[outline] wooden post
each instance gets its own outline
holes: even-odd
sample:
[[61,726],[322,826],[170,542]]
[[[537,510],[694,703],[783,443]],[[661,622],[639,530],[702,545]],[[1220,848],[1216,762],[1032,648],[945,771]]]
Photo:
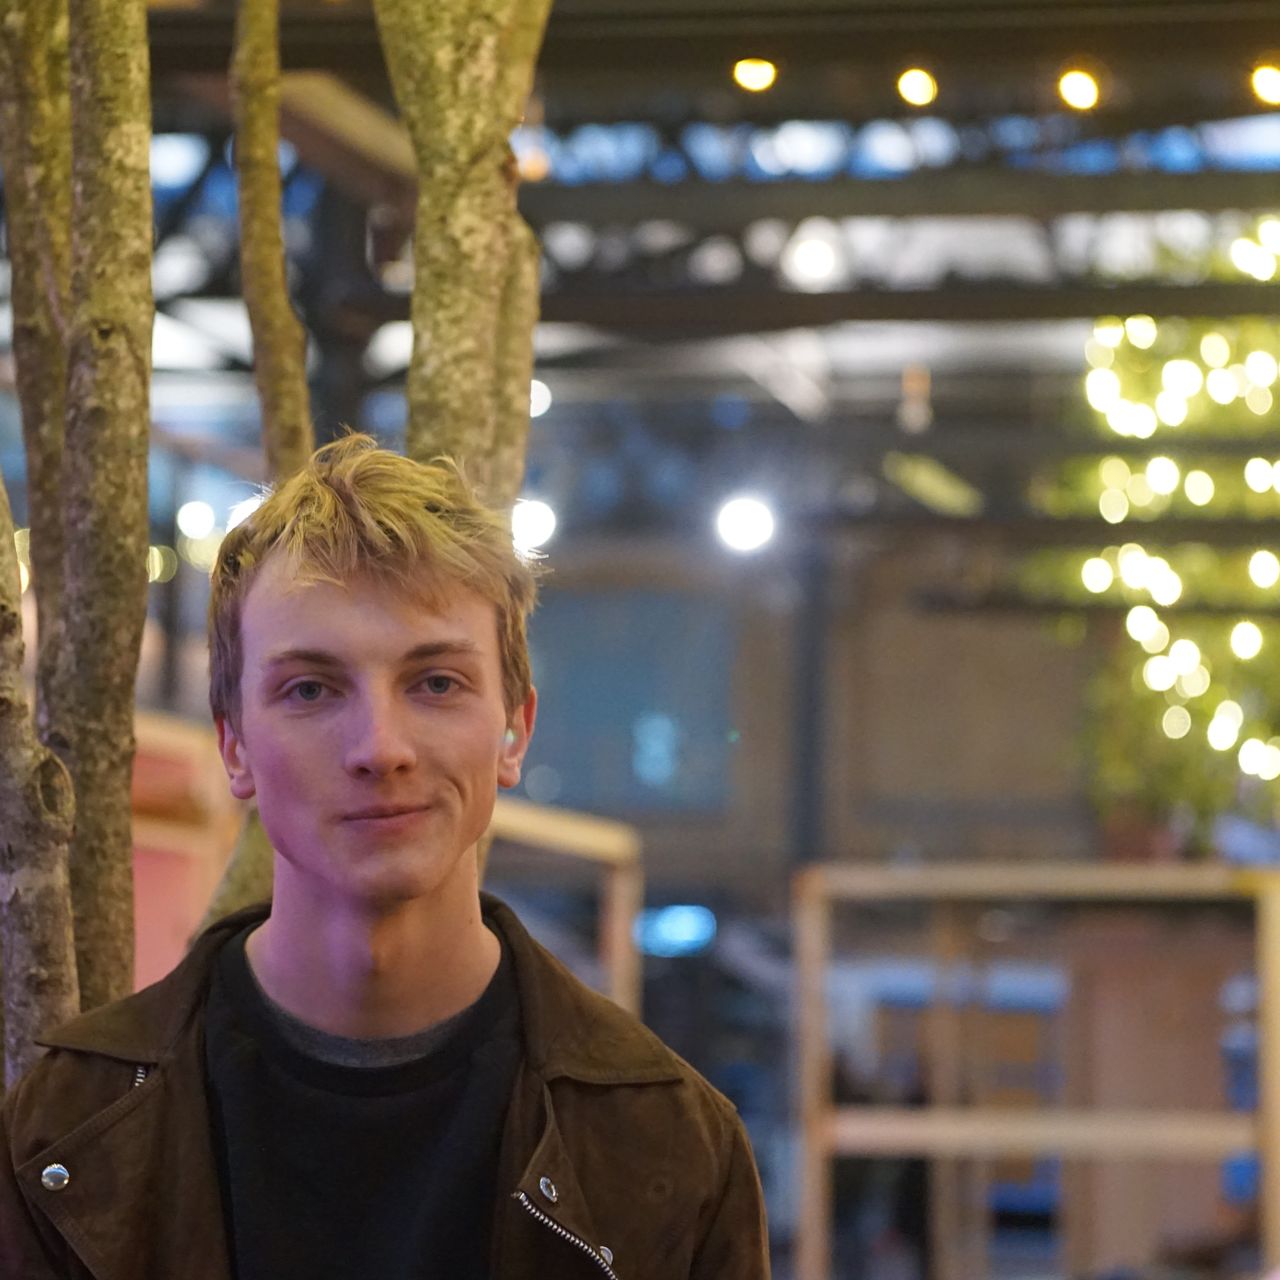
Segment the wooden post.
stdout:
[[[952,903],[937,903],[932,908],[931,929],[936,976],[935,999],[927,1014],[926,1039],[928,1050],[925,1076],[928,1106],[951,1107],[961,1103],[964,1088],[960,1007],[956,989],[964,956],[963,923],[960,908]],[[965,1271],[965,1249],[966,1221],[962,1164],[954,1158],[941,1158],[931,1161],[929,1183],[929,1225],[932,1280],[973,1280]]]
[[642,970],[639,951],[633,936],[634,923],[643,905],[644,881],[642,865],[639,860],[611,865],[606,875],[602,892],[602,914],[600,932],[600,951],[611,985],[610,995],[619,1006],[639,1016],[642,1002]]
[[829,1280],[831,1269],[832,1202],[829,1118],[832,1064],[824,989],[830,962],[830,907],[822,868],[814,865],[796,875],[793,907],[796,968],[796,1043],[798,1047],[799,1183],[799,1202],[795,1241],[795,1280]]
[[1257,1129],[1262,1175],[1259,1209],[1262,1261],[1266,1270],[1280,1267],[1280,873],[1268,872],[1259,875],[1256,888],[1257,916],[1257,975],[1259,987],[1258,1029],[1259,1035],[1259,1098]]

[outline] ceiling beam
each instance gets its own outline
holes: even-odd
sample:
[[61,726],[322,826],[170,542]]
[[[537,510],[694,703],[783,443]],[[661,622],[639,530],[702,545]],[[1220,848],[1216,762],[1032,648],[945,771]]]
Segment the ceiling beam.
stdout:
[[[722,74],[726,57],[737,56],[744,47],[766,51],[780,62],[882,65],[886,57],[934,58],[942,62],[1013,63],[1040,56],[1057,60],[1075,53],[1149,62],[1194,50],[1200,56],[1254,54],[1276,43],[1275,10],[1270,0],[1217,0],[1213,3],[1130,4],[1108,3],[976,3],[962,6],[906,0],[903,4],[776,4],[766,7],[707,3],[669,7],[583,4],[558,7],[551,16],[539,68],[548,73],[630,71],[640,67],[662,67],[664,72],[713,68]],[[285,6],[281,15],[282,64],[286,68],[384,77],[382,56],[368,3]],[[152,66],[158,76],[226,70],[231,48],[234,11],[230,5],[211,7],[163,7],[150,10]]]
[[1086,176],[968,166],[922,172],[894,180],[868,180],[843,177],[820,181],[732,182],[714,183],[694,180],[673,184],[642,182],[572,186],[525,183],[520,190],[520,206],[536,228],[555,221],[632,226],[648,220],[671,220],[704,234],[740,232],[753,221],[775,217],[793,223],[807,217],[917,217],[1018,215],[1046,220],[1066,213],[1153,212],[1187,208],[1207,212],[1237,209],[1271,210],[1280,206],[1280,184],[1275,173],[1132,173]]
[[[545,293],[541,312],[544,320],[586,324],[639,338],[685,335],[711,336],[828,326],[848,321],[932,321],[955,322],[1010,321],[1092,318],[1102,315],[1219,316],[1280,314],[1280,292],[1274,284],[1211,283],[1178,285],[1132,282],[1117,285],[1065,284],[1049,287],[1032,287],[1009,284],[957,284],[939,289],[890,291],[873,289],[812,294],[781,291],[709,290],[624,292],[625,283],[604,278],[591,292],[570,287]],[[407,301],[399,307],[407,316]]]

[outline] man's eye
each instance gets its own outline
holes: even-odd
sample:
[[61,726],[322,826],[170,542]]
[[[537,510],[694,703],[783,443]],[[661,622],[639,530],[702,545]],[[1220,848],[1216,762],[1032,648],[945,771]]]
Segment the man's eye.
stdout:
[[444,675],[428,675],[422,682],[423,686],[431,693],[435,695],[443,695],[449,693],[457,683],[452,676]]
[[317,681],[301,681],[293,686],[289,691],[289,695],[303,702],[316,702],[323,696],[324,686]]

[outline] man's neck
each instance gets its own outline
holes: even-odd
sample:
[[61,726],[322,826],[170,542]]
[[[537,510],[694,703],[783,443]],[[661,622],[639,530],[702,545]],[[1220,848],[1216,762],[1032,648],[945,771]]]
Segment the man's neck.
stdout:
[[453,877],[438,895],[377,910],[311,892],[280,866],[271,916],[248,937],[246,952],[251,971],[268,997],[302,1022],[331,1034],[367,1039],[407,1035],[424,1030],[467,1008],[482,995],[498,966],[502,946],[482,921],[474,877]]

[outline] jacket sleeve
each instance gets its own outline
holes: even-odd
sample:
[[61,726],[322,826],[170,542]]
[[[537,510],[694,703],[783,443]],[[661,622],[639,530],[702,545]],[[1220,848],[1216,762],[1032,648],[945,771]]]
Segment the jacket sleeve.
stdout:
[[726,1163],[726,1173],[718,1204],[695,1253],[689,1280],[770,1280],[770,1263],[765,1209],[762,1188],[747,1135],[740,1119],[735,1113],[732,1117],[731,1148]]
[[14,1171],[14,1159],[8,1134],[8,1108],[0,1108],[0,1276],[7,1280],[68,1280],[74,1273],[69,1270],[65,1259],[59,1261],[54,1245],[43,1237],[20,1190]]

